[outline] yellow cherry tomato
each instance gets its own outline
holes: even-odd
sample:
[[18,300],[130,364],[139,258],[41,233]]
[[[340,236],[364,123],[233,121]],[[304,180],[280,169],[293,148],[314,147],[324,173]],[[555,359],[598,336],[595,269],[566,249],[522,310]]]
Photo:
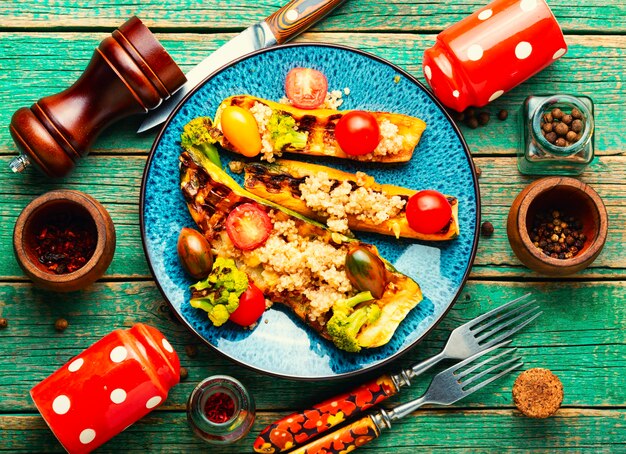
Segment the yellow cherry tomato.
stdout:
[[262,148],[262,144],[257,122],[252,114],[247,110],[238,106],[228,106],[221,112],[220,122],[222,131],[225,137],[234,147],[239,152],[245,156],[249,157],[253,157],[259,154]]

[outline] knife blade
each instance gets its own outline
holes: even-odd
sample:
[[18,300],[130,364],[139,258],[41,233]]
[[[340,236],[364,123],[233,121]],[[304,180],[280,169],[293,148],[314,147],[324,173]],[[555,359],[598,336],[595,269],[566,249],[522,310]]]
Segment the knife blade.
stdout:
[[264,20],[249,27],[219,48],[192,69],[186,74],[187,82],[180,87],[175,93],[158,107],[150,112],[139,128],[137,133],[142,133],[164,122],[185,96],[205,79],[226,64],[253,51],[284,43],[293,38],[307,29],[345,1],[346,0],[293,0]]

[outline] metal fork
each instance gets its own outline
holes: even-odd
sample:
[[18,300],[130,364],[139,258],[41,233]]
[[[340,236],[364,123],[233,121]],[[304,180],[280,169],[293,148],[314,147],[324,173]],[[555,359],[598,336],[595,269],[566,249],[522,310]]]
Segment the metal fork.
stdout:
[[[347,452],[368,442],[379,436],[383,430],[391,428],[391,423],[411,413],[426,404],[450,405],[480,389],[523,365],[521,358],[517,356],[508,358],[516,349],[505,349],[491,357],[482,358],[488,354],[511,341],[507,341],[482,351],[436,375],[424,395],[414,400],[398,406],[388,411],[381,409],[304,446],[294,450],[289,454],[299,454],[323,452],[332,453]],[[463,371],[466,366],[471,366]]]
[[[454,359],[463,360],[505,340],[536,319],[541,313],[538,306],[532,306],[535,300],[526,301],[530,294],[526,294],[477,317],[452,331],[444,348],[440,353],[433,357],[394,374],[384,375],[325,401],[314,406],[313,410],[332,415],[347,402],[347,405],[355,408],[345,417],[353,417],[399,392],[401,388],[410,385],[410,380],[423,373],[444,359]],[[269,435],[278,430],[291,419],[296,420],[304,418],[311,410],[306,411],[293,413],[267,426],[260,434],[255,443],[255,450],[262,453],[271,452],[279,453],[287,449],[282,445],[276,444]],[[342,418],[327,418],[327,423],[316,428],[315,435],[330,429],[340,422]],[[307,434],[303,432],[291,447],[303,445],[314,433]]]
[[536,319],[542,312],[537,305],[531,306],[536,300],[531,300],[518,305],[531,295],[528,293],[467,322],[452,331],[445,346],[441,352],[434,356],[403,371],[395,376],[398,387],[410,385],[410,380],[429,369],[444,359],[465,359],[508,338]]

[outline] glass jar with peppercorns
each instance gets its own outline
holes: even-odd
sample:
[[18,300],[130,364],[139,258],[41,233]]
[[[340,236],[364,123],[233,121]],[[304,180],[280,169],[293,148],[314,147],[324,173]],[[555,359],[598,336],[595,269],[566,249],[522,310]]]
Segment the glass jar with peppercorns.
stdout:
[[581,174],[594,158],[594,108],[593,101],[587,96],[553,95],[549,96],[530,96],[526,99],[522,108],[522,129],[523,139],[518,154],[518,168],[521,173],[531,175],[576,175]]

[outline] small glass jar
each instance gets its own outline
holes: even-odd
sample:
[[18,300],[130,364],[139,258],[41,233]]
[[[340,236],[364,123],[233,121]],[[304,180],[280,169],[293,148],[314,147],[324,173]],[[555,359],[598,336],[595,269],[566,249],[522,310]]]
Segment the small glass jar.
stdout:
[[[593,101],[588,96],[575,96],[558,94],[549,96],[529,96],[525,101],[522,108],[522,139],[518,154],[518,169],[522,174],[533,175],[580,175],[594,158],[594,108]],[[542,120],[545,114],[550,112],[555,108],[559,108],[565,113],[569,114],[576,107],[582,114],[583,128],[580,134],[579,139],[569,145],[561,147],[549,142],[542,132]]]
[[[253,399],[241,382],[229,376],[223,375],[216,375],[207,378],[198,384],[190,395],[187,405],[187,411],[188,421],[195,435],[209,443],[222,445],[232,443],[242,438],[251,430],[255,417],[255,405]],[[222,408],[212,408],[214,404]]]

